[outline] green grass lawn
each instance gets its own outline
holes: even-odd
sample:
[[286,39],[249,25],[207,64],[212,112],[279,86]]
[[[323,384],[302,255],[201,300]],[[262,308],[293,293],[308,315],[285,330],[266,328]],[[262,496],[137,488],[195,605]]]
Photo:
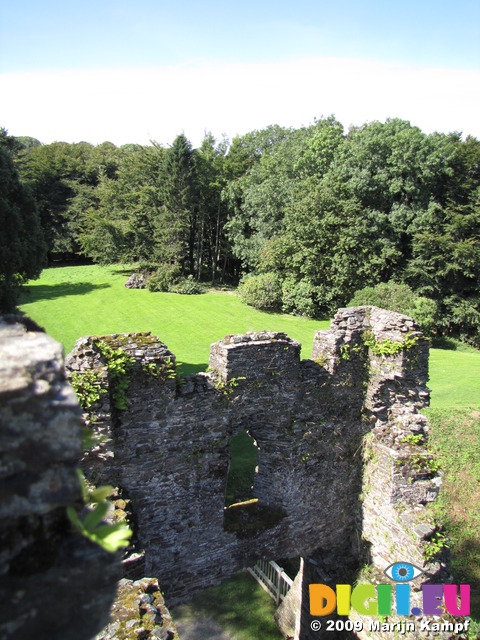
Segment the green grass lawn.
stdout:
[[230,463],[226,493],[226,500],[225,505],[228,506],[234,503],[248,500],[254,497],[252,493],[255,470],[258,460],[258,450],[255,445],[252,437],[249,436],[246,431],[242,431],[231,440],[230,447]]
[[276,608],[272,599],[268,596],[248,573],[239,573],[220,585],[202,591],[196,594],[190,602],[173,609],[172,614],[175,621],[186,621],[206,617],[213,619],[233,635],[236,640],[281,640],[283,637],[274,623],[273,616]]
[[[210,344],[221,339],[228,334],[266,329],[284,332],[302,344],[302,358],[310,357],[314,332],[329,327],[329,321],[320,321],[282,314],[265,313],[244,305],[233,292],[213,291],[198,296],[186,296],[170,293],[151,293],[145,290],[128,290],[123,286],[131,271],[121,267],[91,265],[44,269],[40,279],[29,283],[20,305],[21,311],[35,320],[51,335],[62,343],[68,353],[78,338],[87,335],[99,335],[135,331],[150,331],[159,337],[177,357],[182,364],[181,373],[190,373],[207,369]],[[432,409],[467,406],[480,408],[480,351],[468,348],[464,350],[431,349],[429,386],[432,390]]]
[[[197,296],[185,296],[167,293],[151,293],[145,290],[128,290],[123,286],[131,270],[119,267],[74,266],[44,270],[40,279],[29,284],[21,302],[20,309],[46,329],[48,333],[64,344],[67,353],[72,349],[76,339],[82,336],[138,331],[150,331],[164,342],[183,364],[179,370],[185,374],[207,369],[210,344],[229,334],[264,329],[282,331],[302,343],[302,358],[310,357],[314,332],[329,327],[329,321],[320,321],[279,314],[268,314],[245,306],[233,292],[213,291]],[[429,368],[431,395],[431,445],[445,474],[444,484],[437,510],[446,524],[446,531],[452,542],[453,566],[456,580],[470,580],[474,589],[480,585],[480,455],[480,351],[451,342],[448,349],[431,348]],[[254,631],[249,621],[253,611],[260,606],[260,598],[269,598],[248,576],[234,577],[214,590],[208,590],[194,599],[190,613],[203,612],[227,627],[236,626],[236,637],[244,639],[279,637]],[[232,443],[232,470],[234,482],[228,489],[228,502],[247,495],[256,455],[251,439],[245,434],[240,434]],[[475,596],[472,605],[476,626],[480,630],[480,596]],[[242,593],[245,598],[233,611],[234,602]],[[241,613],[247,609],[249,620],[242,619]]]
[[480,408],[480,351],[469,347],[465,349],[453,351],[432,348],[430,352],[429,373],[429,381],[428,386],[432,389],[431,400],[431,409],[443,409],[467,407]]
[[329,321],[319,321],[282,314],[265,313],[244,305],[235,294],[225,291],[211,291],[202,295],[186,296],[170,293],[151,293],[146,290],[129,290],[123,286],[131,271],[117,267],[103,267],[96,265],[45,269],[40,279],[31,282],[21,300],[20,310],[45,328],[47,332],[63,344],[67,353],[72,349],[76,340],[83,336],[139,331],[150,331],[161,339],[184,365],[180,372],[189,373],[207,369],[210,344],[230,334],[259,330],[282,331],[302,343],[302,358],[310,358],[315,330],[329,328]]
[[474,621],[470,638],[480,637],[480,436],[480,412],[463,408],[454,409],[433,409],[429,411],[429,416],[431,431],[429,446],[436,456],[442,471],[442,489],[437,500],[432,506],[435,515],[444,524],[446,533],[449,539],[453,573],[457,583],[466,583],[471,585],[471,614]]

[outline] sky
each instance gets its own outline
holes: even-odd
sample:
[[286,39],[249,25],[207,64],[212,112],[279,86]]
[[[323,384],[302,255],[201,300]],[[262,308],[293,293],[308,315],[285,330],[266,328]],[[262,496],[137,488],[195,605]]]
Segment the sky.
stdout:
[[241,0],[169,0],[81,0],[0,0],[0,124],[12,135],[33,136],[45,144],[55,141],[100,143],[107,140],[116,144],[157,142],[167,145],[182,131],[198,147],[206,131],[230,137],[273,124],[296,127],[310,124],[317,118],[333,114],[346,127],[396,117],[408,120],[427,133],[456,131],[480,137],[480,0]]

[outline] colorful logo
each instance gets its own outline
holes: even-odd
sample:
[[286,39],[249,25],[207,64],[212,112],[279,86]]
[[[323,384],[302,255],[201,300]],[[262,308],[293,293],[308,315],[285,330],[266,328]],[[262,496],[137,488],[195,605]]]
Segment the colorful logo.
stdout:
[[[416,607],[410,608],[411,587],[408,583],[423,574],[423,570],[407,562],[395,562],[387,567],[384,572],[389,579],[393,580],[396,584],[360,584],[353,587],[347,584],[337,584],[335,590],[324,584],[309,584],[310,596],[310,612],[312,616],[328,616],[336,610],[339,616],[349,616],[352,609],[362,616],[388,616],[392,614],[392,605],[393,585],[395,588],[395,613],[400,616],[439,616],[444,612],[443,603],[448,613],[454,616],[467,616],[470,612],[470,585],[466,584],[457,585],[451,584],[422,584],[422,609]],[[460,604],[457,603],[460,595]]]

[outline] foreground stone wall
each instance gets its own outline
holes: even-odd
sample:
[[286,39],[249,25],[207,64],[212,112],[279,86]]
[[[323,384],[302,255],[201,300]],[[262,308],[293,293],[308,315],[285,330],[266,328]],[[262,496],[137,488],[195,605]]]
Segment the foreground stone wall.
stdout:
[[[209,372],[174,381],[174,356],[155,338],[146,333],[104,337],[113,348],[122,348],[133,357],[127,406],[121,411],[114,410],[105,395],[93,409],[99,414],[99,425],[109,438],[86,465],[95,474],[107,473],[128,495],[133,504],[139,548],[145,549],[145,573],[158,577],[169,606],[200,590],[259,560],[304,556],[303,573],[297,580],[295,611],[304,610],[296,632],[303,638],[320,636],[309,631],[308,583],[354,582],[362,563],[381,576],[389,563],[405,559],[425,568],[427,579],[442,581],[447,573],[444,561],[424,563],[424,546],[434,532],[425,506],[436,497],[440,480],[426,448],[429,427],[420,411],[427,403],[428,344],[411,318],[371,307],[340,309],[328,330],[315,333],[312,360],[300,361],[300,345],[282,333],[260,332],[227,337],[211,347]],[[246,428],[259,446],[258,471],[253,485],[258,502],[224,508],[231,438]],[[68,371],[95,368],[101,385],[108,384],[107,363],[98,352],[98,338],[81,339],[66,362]]]
[[82,453],[82,432],[81,411],[74,392],[65,380],[62,345],[20,318],[0,319],[0,638],[5,639],[60,639],[87,640],[106,624],[120,573],[120,560],[74,532],[66,516],[66,507],[81,504],[81,490],[76,470]]

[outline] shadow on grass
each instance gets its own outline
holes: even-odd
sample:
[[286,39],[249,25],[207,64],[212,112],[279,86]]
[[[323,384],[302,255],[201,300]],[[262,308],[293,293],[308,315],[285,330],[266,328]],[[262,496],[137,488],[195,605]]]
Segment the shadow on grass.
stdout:
[[95,290],[110,288],[112,286],[106,283],[98,284],[94,284],[90,282],[77,282],[73,283],[61,283],[53,285],[30,285],[22,290],[20,304],[24,304],[34,302],[41,300],[52,300],[72,295],[76,295],[80,296]]
[[282,636],[274,623],[273,616],[275,604],[248,573],[240,573],[219,585],[197,593],[190,603],[182,605],[172,611],[173,619],[190,616],[197,617],[206,616],[214,620],[224,628],[231,632],[239,640],[250,640],[255,637],[264,640],[280,640]]
[[186,363],[177,361],[176,368],[177,375],[180,377],[188,376],[196,374],[200,372],[205,372],[208,367],[208,363]]
[[445,350],[451,350],[456,351],[458,347],[458,343],[455,339],[442,336],[440,337],[433,337],[431,345],[434,348]]
[[456,584],[465,583],[471,585],[471,617],[480,624],[480,540],[469,537],[456,544],[451,552],[452,558],[452,570]]
[[140,267],[133,265],[130,267],[126,267],[122,265],[123,266],[112,266],[110,267],[111,271],[112,274],[116,274],[128,276],[128,277],[132,275],[133,273],[137,273],[141,271]]

